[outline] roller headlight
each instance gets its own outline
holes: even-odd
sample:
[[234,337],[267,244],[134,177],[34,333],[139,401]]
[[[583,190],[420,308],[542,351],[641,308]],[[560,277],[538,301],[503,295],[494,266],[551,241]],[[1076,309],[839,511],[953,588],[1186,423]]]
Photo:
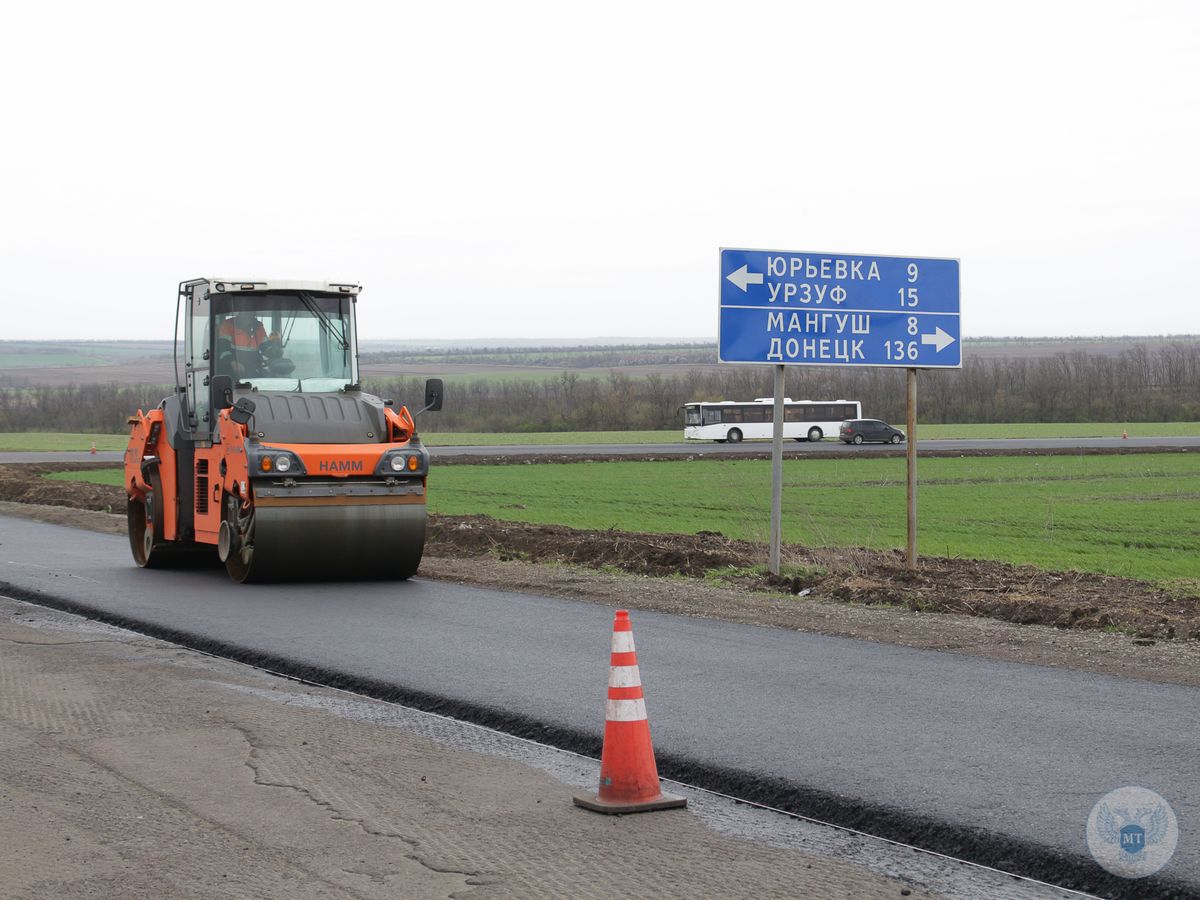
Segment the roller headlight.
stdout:
[[417,477],[424,476],[428,468],[428,455],[423,448],[418,446],[405,449],[392,450],[385,453],[375,469],[376,476],[394,476]]
[[251,474],[264,475],[276,475],[290,477],[302,476],[307,475],[306,468],[302,460],[294,453],[271,447],[260,447],[253,451],[254,457],[251,467]]

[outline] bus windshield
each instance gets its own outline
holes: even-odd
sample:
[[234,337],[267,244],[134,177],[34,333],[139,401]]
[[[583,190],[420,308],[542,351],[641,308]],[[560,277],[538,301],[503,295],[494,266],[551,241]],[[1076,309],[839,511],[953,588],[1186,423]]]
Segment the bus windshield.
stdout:
[[348,297],[323,295],[300,291],[277,291],[229,296],[212,295],[215,336],[212,353],[214,373],[230,375],[235,382],[261,390],[314,392],[335,391],[358,382],[356,350],[354,339],[352,300]]

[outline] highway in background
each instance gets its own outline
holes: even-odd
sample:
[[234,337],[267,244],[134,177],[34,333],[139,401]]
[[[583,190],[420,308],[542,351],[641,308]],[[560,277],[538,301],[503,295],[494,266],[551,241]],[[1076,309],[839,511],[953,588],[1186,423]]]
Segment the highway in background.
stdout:
[[[1093,804],[1114,787],[1137,784],[1157,790],[1173,805],[1184,836],[1165,876],[1200,891],[1200,848],[1188,827],[1200,817],[1200,689],[768,628],[636,611],[634,627],[654,736],[664,773],[747,797],[1056,882],[1068,881],[1108,896],[1156,896],[1155,881],[1115,882],[1086,855],[1085,822]],[[175,572],[135,569],[125,539],[0,516],[0,593],[61,605],[185,644],[501,728],[572,749],[594,750],[602,728],[612,610],[598,605],[428,581],[238,586],[219,568]]]
[[[681,457],[734,455],[770,458],[771,442],[754,441],[737,444],[719,444],[712,442],[688,442],[653,444],[549,444],[470,446],[430,446],[432,458],[473,457],[581,456]],[[1200,450],[1200,436],[1171,437],[991,439],[951,440],[919,440],[919,448],[922,453],[982,452],[996,454],[1099,452],[1130,450]],[[877,455],[903,452],[903,445],[848,445],[836,440],[824,440],[816,443],[785,441],[785,456],[802,457],[808,454]],[[0,452],[0,463],[120,462],[123,458],[121,451],[102,451],[92,455],[86,451],[60,451],[56,452]]]

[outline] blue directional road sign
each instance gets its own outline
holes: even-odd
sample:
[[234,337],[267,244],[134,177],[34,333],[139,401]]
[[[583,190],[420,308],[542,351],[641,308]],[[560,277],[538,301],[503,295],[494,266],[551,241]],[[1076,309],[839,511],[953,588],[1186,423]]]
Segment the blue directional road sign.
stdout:
[[961,342],[959,320],[959,261],[950,259],[721,248],[720,253],[719,326],[718,358],[721,363],[961,368]]

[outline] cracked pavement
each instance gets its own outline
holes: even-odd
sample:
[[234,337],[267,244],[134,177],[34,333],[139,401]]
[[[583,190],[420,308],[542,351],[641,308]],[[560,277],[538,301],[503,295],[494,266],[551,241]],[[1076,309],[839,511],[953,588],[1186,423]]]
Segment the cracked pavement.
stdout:
[[[571,806],[573,786],[518,761],[452,747],[423,734],[329,711],[344,695],[291,682],[155,640],[0,598],[0,859],[0,892],[6,897],[435,897],[789,896],[879,898],[932,895],[911,882],[874,873],[864,866],[812,852],[746,840],[715,830],[691,810],[620,818],[592,815]],[[591,762],[560,754],[577,777],[594,778]]]

